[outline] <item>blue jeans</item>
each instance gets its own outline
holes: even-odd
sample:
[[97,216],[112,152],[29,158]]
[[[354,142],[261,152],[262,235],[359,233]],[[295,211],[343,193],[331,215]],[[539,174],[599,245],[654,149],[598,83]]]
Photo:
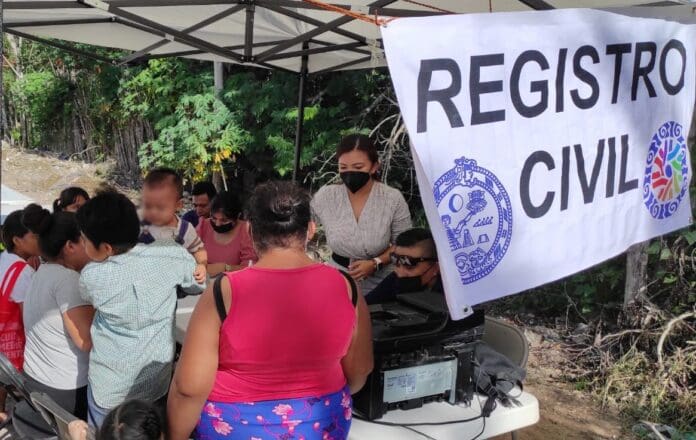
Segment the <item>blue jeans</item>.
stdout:
[[[97,405],[96,403],[90,386],[88,384],[87,391],[88,419],[88,425],[95,427],[98,431],[108,414],[115,408],[103,408]],[[166,420],[166,412],[167,394],[152,403],[157,409],[160,416],[161,420]]]
[[96,428],[100,428],[104,420],[111,409],[102,408],[97,405],[94,399],[91,388],[89,385],[87,390],[88,412],[88,424]]

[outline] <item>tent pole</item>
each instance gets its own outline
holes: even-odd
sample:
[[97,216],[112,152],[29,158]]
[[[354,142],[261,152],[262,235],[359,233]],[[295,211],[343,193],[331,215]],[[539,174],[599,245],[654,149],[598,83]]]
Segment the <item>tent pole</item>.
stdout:
[[[214,66],[214,90],[215,96],[219,99],[221,99],[224,85],[224,78],[223,63],[219,61],[214,61],[213,68]],[[212,176],[213,184],[218,190],[223,189],[226,191],[228,190],[226,179],[222,163],[220,163],[220,171],[214,171]]]
[[[0,162],[2,162],[2,144],[5,139],[5,106],[3,77],[5,60],[3,56],[4,52],[4,13],[3,8],[4,4],[3,0],[0,0]],[[1,165],[0,168],[0,186],[2,182],[2,178]],[[0,193],[0,207],[2,202],[1,191]]]
[[[294,159],[293,176],[293,181],[297,182],[299,177],[300,163],[302,148],[303,128],[305,108],[305,84],[308,73],[308,54],[303,54],[301,61],[301,68],[299,76],[298,107],[298,111],[296,129]],[[308,44],[305,40],[303,44],[303,50],[309,50]]]
[[220,98],[223,88],[224,79],[223,78],[223,63],[219,61],[214,61],[214,85],[215,95]]

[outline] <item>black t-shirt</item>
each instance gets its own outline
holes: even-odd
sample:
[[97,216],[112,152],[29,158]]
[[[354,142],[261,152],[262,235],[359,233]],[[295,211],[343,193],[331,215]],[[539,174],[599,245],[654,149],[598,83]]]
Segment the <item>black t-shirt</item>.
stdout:
[[[374,304],[378,304],[395,300],[397,295],[411,292],[399,291],[397,283],[397,277],[396,273],[391,273],[369,293],[364,297],[368,305]],[[442,294],[444,291],[440,275],[438,275],[435,283],[429,291]]]
[[199,217],[196,212],[195,210],[191,210],[187,212],[182,216],[182,219],[186,220],[190,223],[195,227],[197,227],[199,222]]

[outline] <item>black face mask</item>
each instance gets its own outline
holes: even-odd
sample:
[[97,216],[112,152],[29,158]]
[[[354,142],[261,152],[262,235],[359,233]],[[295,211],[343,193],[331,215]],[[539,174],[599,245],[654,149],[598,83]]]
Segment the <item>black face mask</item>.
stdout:
[[223,234],[229,232],[233,229],[237,222],[233,222],[222,225],[217,225],[211,221],[211,226],[213,230],[217,233]]
[[396,288],[398,293],[404,293],[417,292],[423,290],[421,276],[413,276],[415,277],[396,278]]
[[356,171],[348,171],[344,172],[340,172],[340,176],[343,182],[349,190],[353,193],[355,193],[365,186],[370,180],[371,176],[368,172]]

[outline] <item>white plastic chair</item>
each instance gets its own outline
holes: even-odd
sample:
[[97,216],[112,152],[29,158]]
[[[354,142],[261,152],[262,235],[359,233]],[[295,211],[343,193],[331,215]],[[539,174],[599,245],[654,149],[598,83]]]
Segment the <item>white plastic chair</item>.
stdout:
[[[522,368],[526,368],[529,352],[529,344],[522,330],[517,327],[502,320],[489,317],[485,317],[484,334],[482,340],[495,350],[504,355],[513,362],[517,364]],[[511,440],[517,440],[518,436],[517,430],[511,433]]]

